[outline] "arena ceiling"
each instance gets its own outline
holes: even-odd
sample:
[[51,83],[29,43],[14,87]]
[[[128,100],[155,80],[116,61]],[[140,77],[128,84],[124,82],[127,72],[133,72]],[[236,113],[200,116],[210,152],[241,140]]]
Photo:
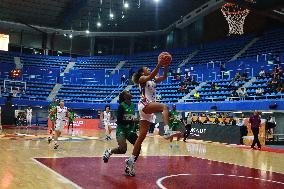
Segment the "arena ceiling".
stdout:
[[[67,30],[84,30],[108,32],[124,32],[122,31],[135,32],[151,31],[164,29],[190,12],[210,0],[0,0],[0,20],[5,21],[21,23],[29,25],[35,25],[45,27],[49,27]],[[128,3],[129,7],[125,9],[123,2]],[[113,19],[110,18],[110,12],[114,15]],[[97,23],[101,22],[101,27],[98,28]]]

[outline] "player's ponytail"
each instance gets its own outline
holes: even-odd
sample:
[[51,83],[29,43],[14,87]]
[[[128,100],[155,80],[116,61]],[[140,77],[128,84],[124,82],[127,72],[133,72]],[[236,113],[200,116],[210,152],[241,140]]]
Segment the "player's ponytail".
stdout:
[[144,70],[142,69],[144,68],[142,68],[137,71],[139,72],[134,73],[132,76],[132,81],[136,84],[140,83],[139,82],[139,80],[142,75]]

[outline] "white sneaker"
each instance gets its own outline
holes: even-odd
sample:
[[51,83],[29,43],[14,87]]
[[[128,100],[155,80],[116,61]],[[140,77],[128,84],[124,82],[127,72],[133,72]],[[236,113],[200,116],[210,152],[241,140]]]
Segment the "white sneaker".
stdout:
[[180,132],[178,131],[166,130],[164,134],[164,138],[167,139],[168,139],[175,135],[176,134]]
[[111,149],[107,149],[104,151],[103,158],[104,163],[107,163],[111,155]]
[[133,161],[129,158],[130,159],[125,160],[126,164],[126,166],[125,171],[126,175],[133,177],[135,176],[134,166],[135,162]]
[[48,137],[48,144],[50,144],[52,140],[52,138],[50,137]]
[[59,144],[57,143],[54,144],[54,149],[57,149],[59,146]]

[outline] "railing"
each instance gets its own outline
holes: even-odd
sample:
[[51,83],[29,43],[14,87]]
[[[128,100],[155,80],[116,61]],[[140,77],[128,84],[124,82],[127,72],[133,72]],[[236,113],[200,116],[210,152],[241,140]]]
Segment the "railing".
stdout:
[[265,100],[270,100],[272,99],[267,97],[278,97],[276,98],[272,98],[275,99],[284,99],[284,94],[280,94],[282,95],[272,95],[262,96],[264,95],[260,96],[255,96],[239,97],[229,97],[229,101],[230,99],[234,100],[232,99],[238,99],[243,101],[246,100],[251,100],[249,99],[253,100],[256,100],[262,98]]
[[[277,100],[281,99],[281,100],[283,99],[284,101],[284,94],[280,94],[282,95],[276,95],[278,96],[273,95],[263,96],[256,96],[240,97],[228,97],[230,102],[235,100],[233,99],[241,101],[254,100]],[[209,98],[203,99],[199,98],[201,99],[185,99],[182,101],[187,102],[196,102],[196,101],[204,103],[206,103],[202,100],[210,100],[210,102],[217,102],[224,101],[226,100],[221,100],[221,98]],[[268,97],[270,97],[276,97],[278,98],[274,98],[272,99]],[[259,98],[264,98],[262,99]]]
[[125,82],[120,85],[119,86],[118,88],[112,91],[109,95],[104,98],[104,100],[107,100],[109,98],[113,98],[114,94],[114,93],[118,91],[118,92],[122,89],[124,88],[126,82],[127,84],[129,82],[128,78],[126,81],[125,79]]

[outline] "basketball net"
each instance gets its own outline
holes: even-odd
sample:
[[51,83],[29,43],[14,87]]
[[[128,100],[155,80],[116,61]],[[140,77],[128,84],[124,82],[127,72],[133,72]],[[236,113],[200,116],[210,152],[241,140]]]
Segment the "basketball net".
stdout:
[[242,8],[235,4],[229,3],[227,3],[222,6],[221,10],[228,23],[229,27],[229,34],[227,35],[240,35],[244,34],[244,30],[243,28],[245,20],[250,11],[247,9]]

